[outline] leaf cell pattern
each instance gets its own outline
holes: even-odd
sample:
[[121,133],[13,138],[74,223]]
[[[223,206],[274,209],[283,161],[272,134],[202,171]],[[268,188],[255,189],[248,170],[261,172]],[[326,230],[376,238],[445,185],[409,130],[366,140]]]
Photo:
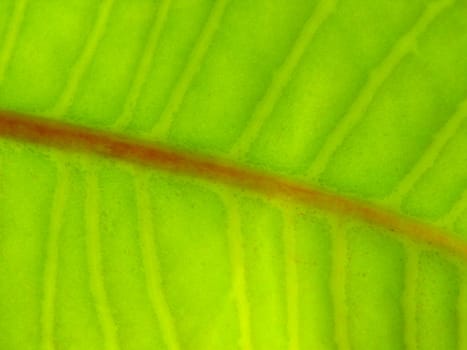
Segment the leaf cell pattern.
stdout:
[[[464,239],[467,234],[467,21],[467,2],[460,0],[377,1],[356,0],[280,1],[177,0],[27,1],[6,0],[0,3],[0,107],[118,133],[227,160],[386,207],[402,215],[447,229],[451,235]],[[436,247],[394,236],[388,229],[284,199],[278,199],[205,180],[14,141],[1,140],[0,153],[0,349],[311,349],[467,349],[467,280],[464,260],[450,255]]]

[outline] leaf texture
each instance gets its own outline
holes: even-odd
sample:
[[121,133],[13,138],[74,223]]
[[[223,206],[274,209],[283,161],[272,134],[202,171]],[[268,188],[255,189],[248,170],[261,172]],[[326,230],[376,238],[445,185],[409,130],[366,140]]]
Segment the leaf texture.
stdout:
[[[0,109],[40,116],[46,120],[90,128],[106,135],[118,134],[184,152],[194,153],[329,192],[337,197],[390,210],[396,218],[425,224],[463,246],[467,235],[467,2],[463,0],[368,1],[364,0],[270,1],[186,0],[16,1],[0,1]],[[312,201],[304,204],[290,196],[273,196],[254,188],[229,184],[215,178],[112,159],[100,155],[5,138],[0,141],[0,348],[10,350],[119,349],[292,349],[467,349],[467,289],[466,256],[444,249],[440,244],[372,222],[347,210],[324,209]]]

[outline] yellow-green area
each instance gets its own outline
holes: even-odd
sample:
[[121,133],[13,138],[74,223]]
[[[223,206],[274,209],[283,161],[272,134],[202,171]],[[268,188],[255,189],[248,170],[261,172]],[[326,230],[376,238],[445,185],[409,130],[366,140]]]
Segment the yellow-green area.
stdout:
[[[467,1],[463,0],[229,0],[42,0],[1,0],[0,5],[0,108],[31,114],[129,136],[235,162],[389,208],[397,212],[443,228],[455,236],[467,239]],[[207,181],[87,155],[80,155],[19,142],[0,140],[0,350],[69,350],[300,349],[398,349],[467,350],[467,262],[454,259],[438,249],[399,238],[381,228],[298,204]]]

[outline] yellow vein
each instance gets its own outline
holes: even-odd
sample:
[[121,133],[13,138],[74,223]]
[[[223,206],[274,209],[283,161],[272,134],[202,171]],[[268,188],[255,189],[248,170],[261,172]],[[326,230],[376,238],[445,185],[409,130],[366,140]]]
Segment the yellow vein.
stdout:
[[238,186],[267,196],[287,198],[338,215],[355,218],[376,225],[387,228],[396,235],[426,244],[463,259],[467,259],[467,244],[460,239],[448,234],[444,228],[433,226],[383,207],[343,196],[279,176],[257,171],[236,165],[223,159],[215,159],[184,152],[167,147],[143,142],[138,140],[68,124],[63,122],[57,122],[11,112],[0,112],[0,137],[41,145],[74,152],[94,154],[158,169],[162,171],[205,179],[227,185]]
[[[149,199],[147,196],[147,179],[138,179],[136,172],[134,175],[136,188],[137,210],[140,216],[138,220],[141,249],[144,267],[146,281],[146,285],[152,309],[158,319],[164,339],[165,343],[170,350],[176,350],[180,349],[180,345],[174,320],[171,311],[164,294],[156,248],[153,239],[154,227],[150,210]],[[133,109],[139,97],[152,63],[156,48],[170,8],[171,0],[165,0],[159,8],[138,66],[135,78],[132,83],[124,105],[122,113],[117,119],[113,126],[114,129],[121,129],[126,127],[131,120]]]
[[399,183],[394,191],[387,199],[388,202],[398,207],[400,207],[402,201],[405,196],[426,171],[433,165],[443,149],[452,137],[455,135],[461,124],[467,118],[467,100],[464,100],[460,105],[456,112],[452,115],[441,129],[435,136],[434,140],[418,160],[415,165]]
[[458,201],[456,201],[448,213],[447,213],[437,221],[438,224],[442,226],[448,227],[453,226],[458,218],[462,215],[465,210],[467,210],[467,190],[464,190],[464,191]]
[[[458,264],[459,288],[457,299],[457,306],[456,310],[457,314],[457,324],[458,328],[457,333],[458,341],[457,348],[460,350],[467,350],[467,280],[466,275],[467,271],[463,264]],[[453,228],[455,222],[459,217],[467,205],[467,189],[463,194],[461,200],[456,203],[450,212],[439,220],[439,224],[444,225],[450,228],[454,231]]]
[[13,3],[15,4],[3,43],[0,49],[0,83],[3,81],[5,73],[11,59],[13,52],[24,17],[24,15],[27,3],[27,0],[18,0]]
[[457,319],[459,329],[458,330],[458,350],[467,350],[467,285],[466,272],[465,267],[461,266],[459,271],[460,279],[459,291],[457,309],[458,321]]
[[[409,173],[399,184],[396,189],[389,197],[387,201],[399,208],[402,200],[412,187],[429,168],[433,164],[443,148],[456,132],[467,114],[467,100],[461,104],[456,112],[448,121],[438,134],[434,141]],[[406,289],[404,301],[405,311],[405,333],[406,349],[417,349],[416,326],[416,302],[417,298],[416,287],[416,280],[418,265],[418,255],[413,249],[409,249],[407,257],[405,285]],[[450,215],[445,218],[444,224],[450,225],[454,219],[460,215],[459,208],[455,208]],[[458,301],[460,306],[465,301],[461,293]],[[461,309],[459,309],[459,322],[463,322]],[[462,333],[460,333],[459,343],[463,342]]]
[[164,293],[159,264],[157,257],[157,251],[153,236],[155,232],[150,207],[150,201],[148,197],[148,182],[145,173],[143,179],[139,178],[135,175],[137,206],[139,215],[138,220],[138,227],[147,288],[152,308],[158,318],[165,343],[170,350],[179,350],[180,346],[174,321]]
[[60,116],[65,113],[72,102],[73,97],[84,74],[92,60],[100,40],[105,30],[114,0],[103,0],[100,7],[94,26],[80,55],[73,67],[66,85],[63,90],[63,91],[54,107],[47,113],[56,116]]
[[359,121],[363,114],[370,104],[380,88],[403,58],[407,55],[414,46],[418,37],[423,34],[428,26],[437,16],[437,15],[454,2],[451,0],[443,0],[429,4],[424,12],[412,28],[397,41],[389,53],[381,62],[370,74],[366,83],[347,111],[327,138],[322,147],[308,171],[308,176],[314,178],[318,177],[324,170],[333,154],[340,146],[345,138]]
[[247,152],[250,145],[256,137],[267,118],[272,112],[277,102],[303,55],[307,47],[318,30],[321,26],[335,9],[336,1],[332,0],[322,0],[317,6],[317,8],[305,23],[301,32],[277,73],[272,80],[263,97],[257,105],[254,112],[245,129],[230,151],[232,155],[240,156]]
[[100,239],[98,194],[99,190],[97,176],[94,172],[94,169],[88,168],[86,175],[86,192],[85,213],[86,235],[88,262],[91,291],[101,327],[103,332],[107,350],[118,350],[119,348],[116,326],[111,312],[103,279],[102,265],[100,253],[101,252]]
[[347,280],[347,276],[346,269],[348,261],[347,260],[347,247],[345,226],[344,228],[342,223],[340,222],[331,226],[332,252],[331,250],[332,258],[331,276],[330,283],[331,283],[330,290],[331,290],[334,315],[334,336],[337,349],[342,350],[351,350],[348,327],[347,290],[346,286]]
[[57,268],[58,252],[59,249],[58,244],[60,231],[62,227],[64,210],[69,187],[68,171],[63,164],[58,164],[57,175],[58,180],[54,196],[52,205],[48,240],[46,248],[46,257],[44,271],[44,289],[42,301],[41,319],[42,345],[42,350],[51,350],[55,349],[54,342],[55,301],[56,289]]
[[152,64],[157,45],[169,11],[171,0],[164,0],[159,8],[154,22],[150,32],[149,37],[144,49],[133,81],[132,81],[130,89],[125,101],[121,115],[117,119],[114,126],[115,129],[123,129],[130,123],[133,111],[138,99]]
[[218,27],[225,10],[228,0],[217,0],[211,11],[208,19],[188,59],[188,61],[170,96],[166,105],[159,119],[150,131],[150,135],[154,137],[164,138],[170,129],[174,115],[178,110],[193,78],[199,69],[203,59],[209,47],[214,34]]
[[404,321],[404,336],[405,348],[408,350],[414,350],[418,349],[417,334],[417,317],[416,319],[417,311],[417,291],[418,269],[419,260],[418,257],[418,252],[415,247],[408,243],[406,245],[406,257],[404,275],[404,288],[403,299]]
[[240,348],[243,350],[249,350],[253,349],[252,344],[250,320],[250,308],[247,293],[247,286],[245,268],[244,245],[242,237],[241,220],[238,205],[235,198],[231,197],[232,195],[228,193],[224,194],[221,189],[219,193],[222,197],[227,215],[227,235],[230,252],[230,257],[232,269],[232,286],[238,314],[240,327]]
[[281,207],[284,221],[283,234],[283,239],[285,258],[286,288],[287,312],[287,323],[288,345],[288,350],[294,350],[299,349],[299,303],[298,280],[298,276],[296,258],[296,240],[294,228],[294,219],[290,209]]
[[[97,178],[94,178],[94,172],[87,175],[87,180],[91,186],[95,186],[88,193],[86,199],[86,213],[88,257],[90,276],[91,291],[95,300],[96,309],[108,350],[119,350],[117,338],[116,329],[108,304],[104,284],[101,278],[101,270],[99,253],[100,249],[97,207]],[[62,93],[57,102],[48,113],[60,116],[65,113],[69,106],[80,82],[93,57],[105,29],[110,12],[113,5],[113,0],[104,0],[101,4],[94,26],[89,35],[85,44],[84,49],[75,63]],[[59,178],[59,184],[63,179]]]
[[[457,110],[437,133],[433,141],[406,176],[401,181],[385,201],[397,208],[400,209],[402,201],[413,186],[434,163],[443,149],[456,133],[462,123],[467,115],[467,100],[464,100],[459,106]],[[418,253],[413,248],[407,247],[407,259],[405,275],[405,281],[406,291],[404,295],[405,317],[406,330],[405,333],[406,349],[417,349],[416,328],[416,301],[417,299],[416,286],[418,263]],[[463,301],[459,300],[460,304]]]

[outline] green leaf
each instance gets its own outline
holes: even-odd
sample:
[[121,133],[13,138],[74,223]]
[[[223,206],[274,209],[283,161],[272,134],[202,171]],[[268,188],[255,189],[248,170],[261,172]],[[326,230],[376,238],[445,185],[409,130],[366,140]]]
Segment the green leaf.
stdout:
[[467,349],[467,2],[463,0],[329,0],[307,1],[150,0],[50,1],[6,0],[0,1],[0,110],[0,132],[0,349],[24,350],[31,349],[245,349]]

